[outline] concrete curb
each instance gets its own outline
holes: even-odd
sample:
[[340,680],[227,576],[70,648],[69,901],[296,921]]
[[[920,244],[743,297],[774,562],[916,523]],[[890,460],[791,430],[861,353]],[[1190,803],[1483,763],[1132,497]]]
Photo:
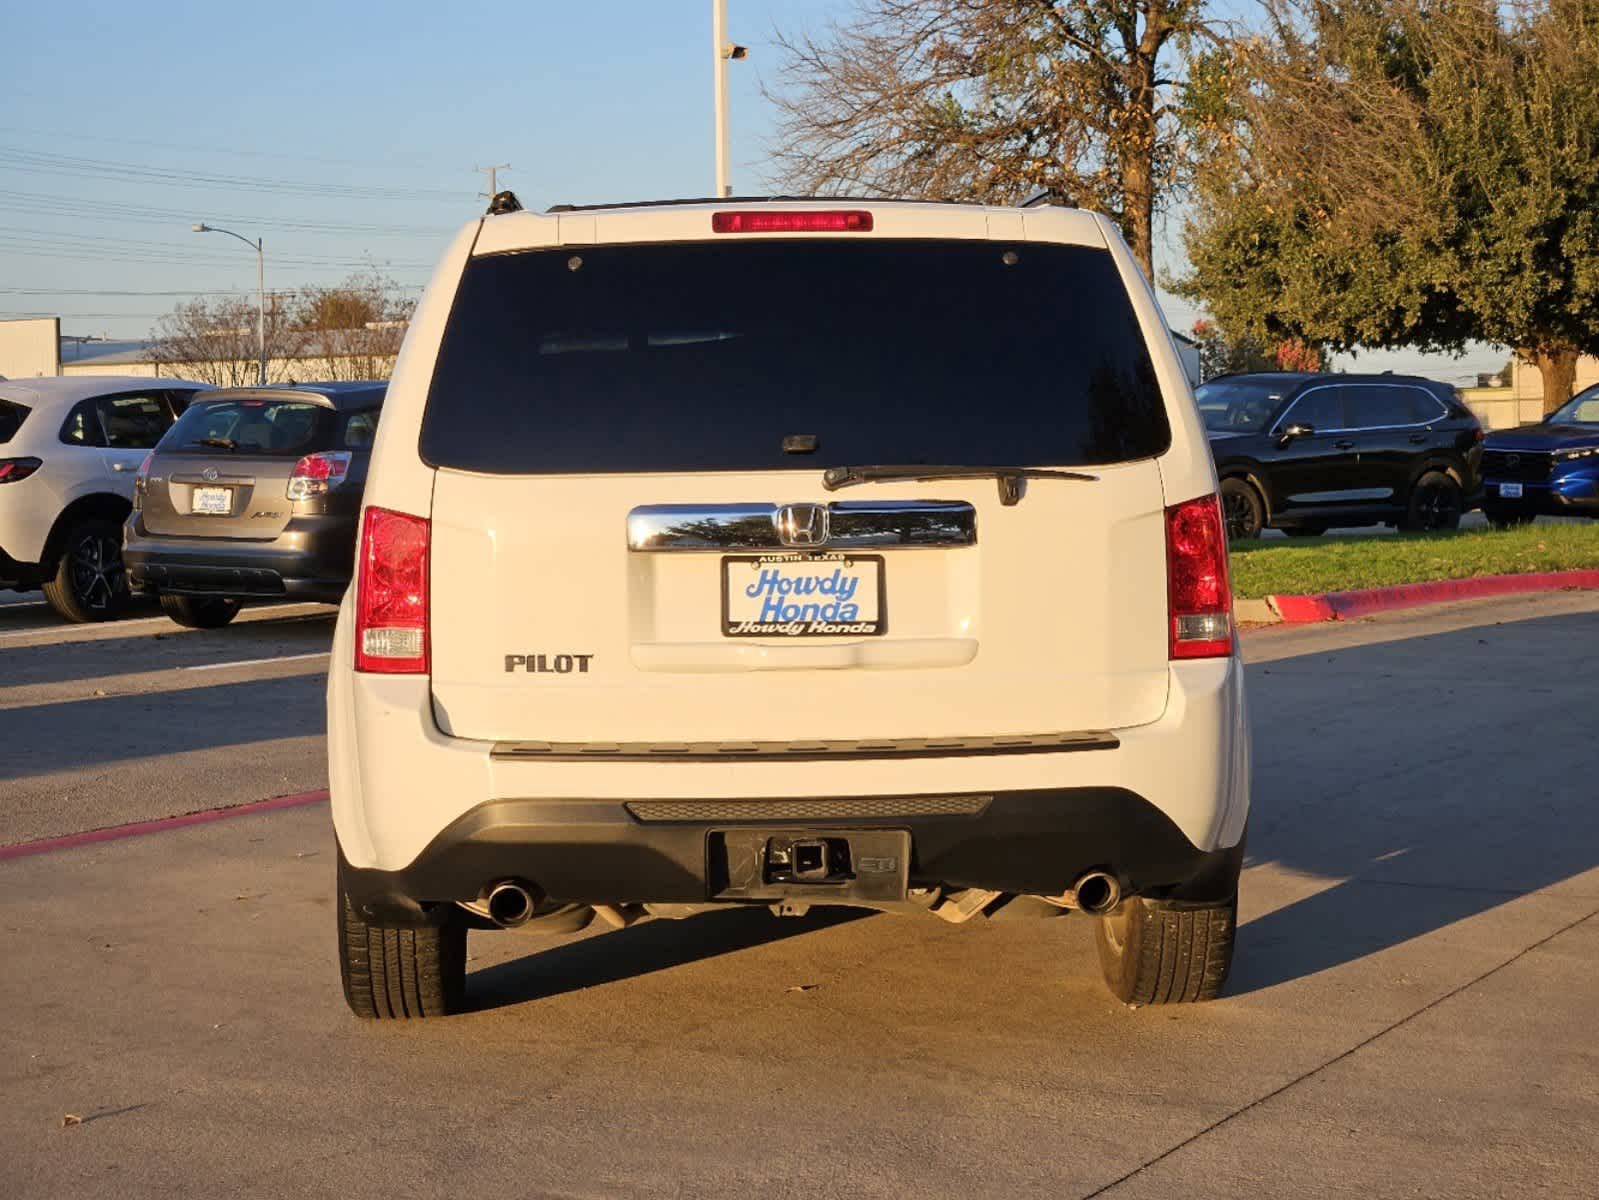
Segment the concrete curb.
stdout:
[[[1487,576],[1463,579],[1435,581],[1313,595],[1272,595],[1263,600],[1236,600],[1235,611],[1240,622],[1305,623],[1356,618],[1374,613],[1452,601],[1515,594],[1577,589],[1599,589],[1599,570],[1564,571]],[[1270,616],[1256,615],[1263,608]]]

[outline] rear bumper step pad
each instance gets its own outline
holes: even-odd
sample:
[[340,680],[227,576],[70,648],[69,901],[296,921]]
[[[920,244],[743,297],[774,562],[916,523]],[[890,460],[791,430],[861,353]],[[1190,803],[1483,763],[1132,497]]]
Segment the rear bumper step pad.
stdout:
[[594,742],[499,742],[492,749],[493,758],[512,760],[570,761],[581,760],[701,762],[737,760],[780,761],[835,761],[911,757],[927,758],[1111,750],[1121,744],[1113,734],[1103,731],[955,738],[663,743],[649,742],[598,743]]

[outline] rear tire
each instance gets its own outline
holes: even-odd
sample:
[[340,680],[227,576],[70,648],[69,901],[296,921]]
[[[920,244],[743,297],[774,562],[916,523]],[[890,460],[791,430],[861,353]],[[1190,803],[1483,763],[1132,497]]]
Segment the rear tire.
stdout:
[[1234,477],[1221,480],[1219,487],[1219,495],[1227,533],[1229,540],[1250,540],[1259,536],[1265,522],[1265,506],[1257,490],[1246,480]]
[[384,925],[367,922],[356,909],[344,888],[341,871],[338,887],[339,914],[338,949],[342,984],[347,1004],[357,1016],[367,1019],[395,1019],[443,1016],[462,1011],[465,997],[466,924],[453,905],[438,924]]
[[53,576],[42,584],[45,599],[59,616],[74,623],[88,623],[115,619],[127,609],[130,598],[126,574],[121,557],[121,525],[117,522],[101,518],[88,518],[74,523],[67,529]]
[[1530,523],[1533,519],[1532,514],[1495,506],[1484,505],[1483,510],[1486,520],[1494,529],[1505,530],[1517,528]]
[[174,595],[162,594],[159,599],[162,610],[171,620],[182,626],[198,629],[220,628],[230,623],[241,609],[241,602],[232,598]]
[[1406,519],[1402,527],[1408,531],[1450,531],[1458,528],[1463,510],[1463,492],[1458,483],[1449,475],[1441,471],[1429,471],[1420,477],[1413,487],[1408,502]]
[[1138,896],[1125,901],[1115,911],[1097,920],[1096,937],[1101,967],[1107,986],[1118,999],[1131,1006],[1205,1001],[1217,998],[1225,982],[1233,959],[1237,895],[1215,906],[1155,907]]

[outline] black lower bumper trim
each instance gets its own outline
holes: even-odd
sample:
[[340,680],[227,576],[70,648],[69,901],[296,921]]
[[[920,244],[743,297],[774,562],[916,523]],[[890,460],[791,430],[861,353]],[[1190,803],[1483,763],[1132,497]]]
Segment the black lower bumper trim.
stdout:
[[[408,867],[394,871],[347,868],[345,884],[353,900],[370,914],[396,920],[419,917],[430,905],[478,898],[487,883],[508,877],[532,881],[553,901],[572,903],[704,903],[719,891],[710,861],[714,835],[744,827],[807,832],[807,825],[766,815],[761,799],[746,800],[748,820],[638,821],[621,800],[566,799],[552,800],[501,799],[469,810],[441,832]],[[904,830],[910,834],[910,885],[941,885],[1028,894],[1060,895],[1089,869],[1111,869],[1129,894],[1183,901],[1223,900],[1234,892],[1242,863],[1243,845],[1210,852],[1200,850],[1153,804],[1125,788],[1099,787],[982,793],[987,803],[968,813],[930,813],[908,796],[903,816],[884,811],[887,797],[838,797],[838,814],[869,798],[875,810],[871,817],[830,816],[824,828],[847,836],[848,830]],[[719,818],[731,801],[717,801]]]

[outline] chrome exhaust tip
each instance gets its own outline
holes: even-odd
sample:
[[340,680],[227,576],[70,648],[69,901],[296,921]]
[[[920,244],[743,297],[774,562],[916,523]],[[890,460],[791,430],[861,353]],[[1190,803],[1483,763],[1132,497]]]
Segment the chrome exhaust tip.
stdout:
[[1119,881],[1114,875],[1101,871],[1088,871],[1073,886],[1073,896],[1077,907],[1083,912],[1095,915],[1102,915],[1115,909],[1120,902],[1122,893]]
[[532,887],[516,879],[499,881],[489,888],[487,898],[488,917],[501,928],[510,929],[523,925],[534,915],[536,900]]

